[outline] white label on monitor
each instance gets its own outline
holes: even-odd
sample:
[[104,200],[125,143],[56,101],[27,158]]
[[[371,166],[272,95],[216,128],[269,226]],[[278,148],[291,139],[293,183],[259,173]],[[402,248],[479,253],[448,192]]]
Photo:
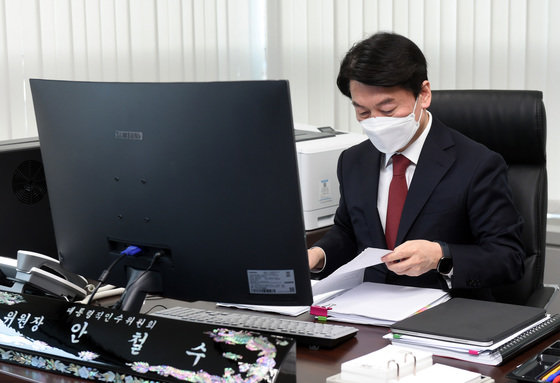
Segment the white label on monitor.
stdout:
[[247,270],[250,294],[296,294],[295,277],[293,270]]

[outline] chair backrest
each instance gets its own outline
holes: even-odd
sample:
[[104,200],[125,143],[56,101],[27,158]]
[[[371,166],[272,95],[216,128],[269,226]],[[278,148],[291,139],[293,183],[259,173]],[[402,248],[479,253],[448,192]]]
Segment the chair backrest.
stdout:
[[500,287],[493,290],[496,299],[503,302],[519,304],[527,304],[532,294],[543,287],[546,238],[547,192],[546,148],[546,116],[541,91],[491,90],[443,90],[432,92],[432,102],[429,109],[434,116],[450,127],[483,144],[492,150],[501,154],[508,165],[508,174],[515,205],[525,221],[522,234],[526,257],[524,278],[513,285]]

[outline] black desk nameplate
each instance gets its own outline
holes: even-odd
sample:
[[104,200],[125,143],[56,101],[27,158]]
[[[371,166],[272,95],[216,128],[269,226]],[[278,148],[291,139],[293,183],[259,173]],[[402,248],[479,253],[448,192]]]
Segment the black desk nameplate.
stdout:
[[152,316],[66,302],[49,298],[0,291],[0,355],[2,361],[91,380],[110,382],[190,382],[194,381],[209,382],[258,382],[295,381],[295,342],[289,338],[262,335],[253,332],[224,329],[202,324],[190,323]]

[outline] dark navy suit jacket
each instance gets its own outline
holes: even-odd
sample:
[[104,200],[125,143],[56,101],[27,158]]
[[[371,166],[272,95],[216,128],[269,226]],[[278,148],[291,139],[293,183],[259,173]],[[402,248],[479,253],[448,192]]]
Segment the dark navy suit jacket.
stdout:
[[[522,219],[513,205],[511,191],[508,184],[506,163],[500,155],[443,124],[434,117],[431,128],[421,152],[407,196],[400,223],[396,244],[415,239],[447,242],[453,258],[452,292],[459,296],[486,299],[492,299],[490,287],[502,285],[518,280],[523,274],[524,253],[520,238]],[[327,275],[356,256],[367,247],[386,248],[385,238],[377,208],[378,183],[381,153],[367,140],[344,151],[339,158],[338,169],[341,197],[335,217],[335,224],[315,245],[324,249],[327,255],[326,266],[321,275]],[[441,275],[434,270],[417,277],[399,276],[382,265],[366,271],[366,280],[405,285],[447,289],[447,284]]]

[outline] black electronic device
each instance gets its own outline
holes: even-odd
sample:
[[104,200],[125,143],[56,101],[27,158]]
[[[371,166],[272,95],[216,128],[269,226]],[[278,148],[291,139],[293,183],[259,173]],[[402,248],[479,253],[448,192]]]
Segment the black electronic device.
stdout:
[[57,250],[46,184],[38,137],[29,138],[0,141],[0,204],[1,208],[0,221],[0,257],[16,259],[18,250],[24,250],[37,252],[57,259]]
[[18,293],[28,293],[62,298],[68,301],[73,301],[84,299],[93,286],[83,277],[67,271],[61,267],[59,261],[45,255],[28,251],[19,250],[17,260],[0,256],[0,270],[5,277],[0,290]]
[[237,328],[252,331],[290,337],[296,340],[298,345],[305,345],[313,347],[333,348],[343,342],[355,336],[358,331],[357,328],[345,325],[317,322],[311,322],[274,316],[244,313],[235,311],[228,311],[210,310],[198,308],[176,306],[171,308],[154,312],[150,315],[171,319],[175,319],[189,323],[200,323],[229,328]]
[[184,83],[111,83],[44,80],[30,80],[61,265],[68,270],[95,279],[130,245],[142,248],[141,254],[124,258],[110,273],[107,282],[122,286],[129,283],[123,310],[138,310],[147,292],[177,299],[284,305],[309,305],[312,299],[299,185],[288,81],[259,81]]
[[549,381],[550,382],[560,374],[560,342],[557,341],[530,359],[517,366],[514,370],[507,374],[507,377],[519,382],[530,382],[535,383]]

